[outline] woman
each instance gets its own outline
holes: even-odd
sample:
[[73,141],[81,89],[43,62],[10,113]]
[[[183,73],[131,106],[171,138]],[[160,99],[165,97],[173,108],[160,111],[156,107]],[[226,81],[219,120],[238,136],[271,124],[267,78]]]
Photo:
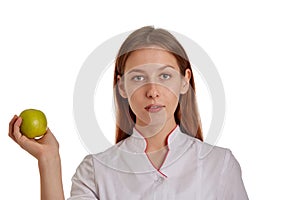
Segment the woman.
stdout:
[[[114,78],[114,93],[116,109],[116,144],[104,152],[93,155],[88,155],[81,163],[72,179],[71,199],[211,199],[226,199],[241,200],[248,199],[241,176],[240,166],[229,150],[218,147],[213,147],[203,142],[200,119],[197,108],[193,75],[189,60],[183,48],[173,35],[166,30],[149,27],[144,27],[131,33],[121,46],[116,59]],[[39,140],[30,140],[20,133],[19,128],[22,118],[14,116],[9,126],[9,135],[19,145],[38,159],[41,178],[41,199],[64,199],[61,177],[61,167],[57,141],[49,129],[43,138]]]

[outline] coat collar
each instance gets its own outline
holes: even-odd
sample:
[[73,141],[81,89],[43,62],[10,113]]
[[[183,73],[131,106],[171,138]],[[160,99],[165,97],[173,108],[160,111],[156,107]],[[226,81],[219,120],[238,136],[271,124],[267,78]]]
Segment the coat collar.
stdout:
[[[138,153],[145,153],[146,149],[148,144],[146,139],[140,131],[135,128],[133,128],[133,132],[131,136],[127,139],[128,144],[127,148],[133,152]],[[180,129],[178,125],[175,125],[177,126],[173,129],[171,131],[168,135],[167,138],[167,145],[169,150],[172,148],[174,148],[174,143],[175,139],[180,133]]]
[[175,161],[179,160],[195,141],[195,139],[189,136],[181,131],[179,126],[176,126],[174,130],[170,133],[167,140],[168,142],[168,152],[164,161],[160,169],[156,169],[151,163],[146,155],[145,150],[147,144],[144,137],[134,128],[132,135],[124,140],[113,146],[106,151],[97,155],[96,157],[98,161],[110,168],[128,173],[147,173],[157,171],[163,176],[168,177],[168,169]]

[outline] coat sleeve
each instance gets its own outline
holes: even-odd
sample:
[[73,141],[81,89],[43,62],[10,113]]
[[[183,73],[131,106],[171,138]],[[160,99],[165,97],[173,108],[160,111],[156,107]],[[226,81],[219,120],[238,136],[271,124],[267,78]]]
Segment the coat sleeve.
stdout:
[[93,159],[92,155],[87,155],[89,156],[86,156],[78,167],[72,179],[71,196],[68,200],[83,200],[81,199],[90,200],[98,200],[99,198],[95,181],[94,167],[93,163]]
[[229,200],[248,200],[248,196],[243,183],[242,176],[241,168],[238,162],[231,152],[230,150],[227,150],[224,163],[224,167],[222,176],[220,184],[221,184],[221,188],[220,193],[219,192],[220,198],[218,199]]

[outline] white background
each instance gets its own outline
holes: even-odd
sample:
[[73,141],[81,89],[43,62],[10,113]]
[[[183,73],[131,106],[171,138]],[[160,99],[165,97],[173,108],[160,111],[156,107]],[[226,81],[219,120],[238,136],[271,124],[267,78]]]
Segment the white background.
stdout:
[[300,81],[299,76],[300,30],[299,25],[300,13],[297,1],[268,1],[264,0],[246,1],[218,1],[214,0],[198,3],[187,1],[108,1],[11,1],[0,2],[0,87],[1,91],[0,106],[0,183],[1,199],[39,199],[39,176],[36,160],[17,146],[7,135],[8,123],[14,114],[19,114],[23,109],[32,107],[43,110],[47,115],[50,127],[59,141],[62,160],[65,196],[69,197],[71,178],[82,159],[88,153],[81,143],[77,133],[73,117],[73,92],[77,74],[86,58],[98,45],[115,35],[147,25],[152,25],[181,33],[198,43],[208,54],[216,66],[224,84],[226,97],[226,118],[221,138],[216,145],[232,149],[242,168],[244,182],[250,199],[299,199],[300,164],[299,159],[299,125],[300,100],[299,89]]

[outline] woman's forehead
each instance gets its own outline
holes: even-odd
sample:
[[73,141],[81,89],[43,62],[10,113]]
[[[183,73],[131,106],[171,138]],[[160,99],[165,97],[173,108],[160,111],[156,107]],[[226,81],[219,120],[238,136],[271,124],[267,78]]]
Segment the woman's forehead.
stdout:
[[145,66],[150,64],[154,64],[164,66],[170,66],[179,71],[179,68],[175,56],[166,50],[161,49],[157,48],[144,48],[142,49],[136,50],[131,53],[127,60],[125,64],[125,72],[132,70],[133,68],[137,68],[141,66]]

